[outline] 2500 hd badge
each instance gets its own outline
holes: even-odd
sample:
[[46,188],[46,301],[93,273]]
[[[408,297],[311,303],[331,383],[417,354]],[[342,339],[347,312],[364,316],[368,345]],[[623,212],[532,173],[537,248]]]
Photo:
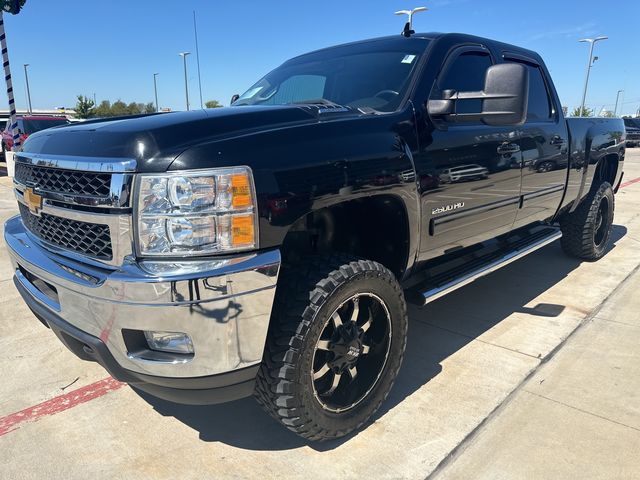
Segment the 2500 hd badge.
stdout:
[[432,215],[436,215],[450,211],[462,208],[464,208],[465,204],[464,202],[459,202],[455,204],[452,204],[432,209]]

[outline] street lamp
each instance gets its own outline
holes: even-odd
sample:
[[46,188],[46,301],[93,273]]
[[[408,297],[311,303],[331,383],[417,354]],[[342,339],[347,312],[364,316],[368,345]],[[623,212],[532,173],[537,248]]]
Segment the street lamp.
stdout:
[[615,106],[614,111],[614,117],[616,116],[620,93],[624,92],[624,90],[618,90],[617,93]]
[[156,112],[159,112],[158,93],[157,86],[157,77],[159,74],[160,73],[155,73],[153,74],[154,84],[155,100],[156,108]]
[[33,113],[32,109],[32,105],[30,92],[30,88],[27,68],[31,65],[29,64],[25,64],[23,65],[24,67],[26,84],[28,101],[29,114]]
[[183,56],[184,66],[185,87],[186,103],[187,111],[191,110],[190,109],[189,98],[188,84],[187,67],[187,56],[190,55],[190,52],[183,52],[178,55]]
[[588,38],[579,40],[581,42],[586,42],[590,44],[588,65],[587,66],[586,75],[583,94],[580,112],[580,116],[584,116],[585,101],[586,99],[590,70],[593,64],[598,57],[597,56],[594,60],[593,53],[595,43],[599,41],[608,39],[608,36],[601,36],[592,39]]

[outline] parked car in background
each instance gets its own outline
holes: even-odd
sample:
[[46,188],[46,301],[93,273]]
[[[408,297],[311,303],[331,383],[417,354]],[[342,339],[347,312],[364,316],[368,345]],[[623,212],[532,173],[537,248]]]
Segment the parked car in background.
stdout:
[[640,118],[624,118],[624,122],[626,130],[626,143],[627,147],[635,147],[640,145]]
[[[21,116],[17,117],[18,129],[20,133],[21,144],[32,134],[51,127],[66,125],[70,123],[66,116],[50,116],[30,115],[28,116]],[[9,129],[9,121],[7,121],[2,131],[2,137],[1,141],[2,149],[2,155],[13,148],[13,138],[12,133]]]
[[473,164],[469,165],[465,165],[446,169],[440,173],[440,180],[445,183],[451,183],[475,180],[487,178],[489,173],[488,169],[478,165]]

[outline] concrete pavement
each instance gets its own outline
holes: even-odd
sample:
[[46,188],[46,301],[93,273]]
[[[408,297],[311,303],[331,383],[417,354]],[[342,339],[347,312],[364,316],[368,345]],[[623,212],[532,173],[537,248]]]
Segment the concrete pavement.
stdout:
[[[0,394],[0,424],[40,403],[42,414],[14,424],[11,430],[0,434],[0,461],[5,478],[84,478],[88,475],[116,478],[296,478],[304,475],[316,478],[424,478],[432,473],[475,477],[473,470],[453,470],[512,405],[521,394],[540,404],[536,407],[551,428],[559,429],[555,449],[573,443],[588,445],[598,427],[590,427],[593,415],[587,413],[579,436],[560,436],[569,430],[561,423],[560,404],[580,396],[563,384],[566,367],[558,369],[558,380],[548,382],[552,391],[534,389],[531,381],[554,364],[579,334],[564,343],[581,324],[580,334],[610,309],[616,313],[627,301],[623,295],[613,304],[606,301],[640,263],[640,182],[624,187],[617,197],[613,245],[605,257],[597,263],[581,263],[564,256],[557,242],[426,307],[410,309],[410,336],[406,359],[395,387],[373,423],[361,432],[338,442],[310,445],[282,428],[260,410],[252,399],[212,407],[186,407],[163,402],[125,387],[109,390],[84,402],[69,401],[66,409],[53,411],[52,404],[65,403],[70,392],[94,392],[106,375],[100,367],[76,359],[27,310],[14,290],[4,244],[0,241],[0,369],[4,374]],[[638,411],[617,408],[614,396],[593,413],[625,425],[638,426]],[[16,212],[9,182],[0,178],[0,221]],[[640,178],[640,150],[627,155],[625,180]],[[611,338],[599,337],[593,347],[597,352],[601,340],[603,353],[618,350],[614,333]],[[492,444],[484,444],[475,458],[491,459],[493,455]],[[545,455],[544,448],[522,443],[530,456]],[[546,432],[543,423],[533,424],[525,438]],[[627,395],[638,395],[638,383],[628,382]],[[500,470],[478,470],[489,478],[500,477]],[[616,474],[613,463],[601,462],[604,470]],[[622,355],[619,366],[635,358]],[[631,442],[631,434],[612,438]],[[624,369],[617,381],[622,381],[630,371]],[[510,423],[513,432],[519,432],[518,423]],[[591,412],[587,404],[574,407]],[[628,458],[616,457],[626,466]],[[505,450],[505,466],[511,458]],[[591,452],[586,446],[575,451]],[[629,313],[638,306],[628,304]]]
[[536,372],[500,410],[434,478],[441,479],[519,479],[540,478],[637,479],[640,475],[640,353],[638,347],[640,343],[640,271],[636,271],[550,361]]

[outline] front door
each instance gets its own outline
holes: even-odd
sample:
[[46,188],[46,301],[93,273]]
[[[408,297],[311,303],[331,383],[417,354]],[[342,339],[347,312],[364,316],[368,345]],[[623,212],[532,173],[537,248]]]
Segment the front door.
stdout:
[[[479,122],[459,124],[438,121],[434,124],[426,120],[428,114],[423,107],[418,124],[420,150],[414,158],[418,175],[422,206],[423,223],[420,260],[427,260],[445,253],[486,240],[509,231],[515,219],[520,197],[520,156],[517,130],[513,127],[490,127]],[[483,91],[486,71],[494,62],[489,51],[480,46],[475,47],[465,46],[453,51],[444,63],[443,69],[431,94],[431,98],[441,98],[442,90],[449,89],[460,91]],[[457,113],[479,113],[483,107],[480,100],[457,101]]]

